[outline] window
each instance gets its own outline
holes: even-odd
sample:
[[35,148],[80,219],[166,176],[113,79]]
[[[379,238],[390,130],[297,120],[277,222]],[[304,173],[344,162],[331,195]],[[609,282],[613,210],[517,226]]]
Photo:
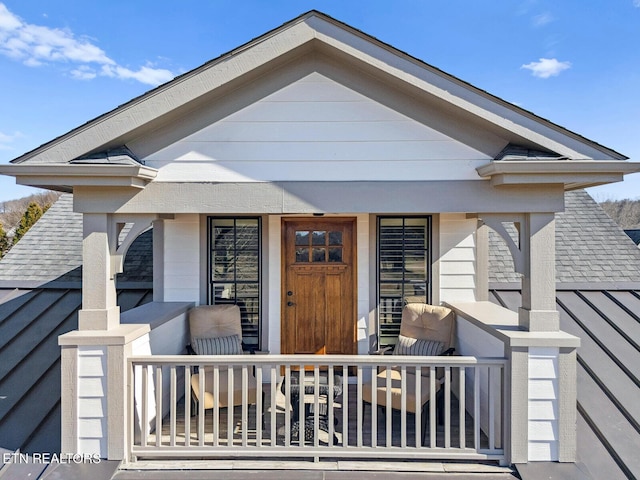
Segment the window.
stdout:
[[261,229],[260,218],[230,218],[208,217],[208,249],[209,255],[208,304],[237,304],[241,311],[243,342],[247,345],[259,348],[260,338],[260,294],[261,288],[260,275]]
[[431,299],[431,217],[379,217],[377,228],[378,245],[377,264],[377,286],[379,347],[394,345],[399,333],[402,309],[407,303],[430,303]]

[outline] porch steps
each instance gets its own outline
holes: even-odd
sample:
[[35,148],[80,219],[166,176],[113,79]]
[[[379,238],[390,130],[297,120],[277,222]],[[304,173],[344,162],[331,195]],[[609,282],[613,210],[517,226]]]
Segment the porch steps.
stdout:
[[256,478],[261,480],[314,479],[360,479],[365,471],[367,479],[384,478],[395,478],[408,480],[415,478],[444,479],[467,478],[482,480],[509,480],[518,478],[514,469],[486,463],[420,462],[328,460],[316,462],[296,461],[201,460],[181,461],[175,460],[152,461],[146,460],[121,465],[119,470],[111,480],[137,480],[154,478],[159,480],[178,478],[188,470],[190,479],[209,478],[213,471],[216,479]]

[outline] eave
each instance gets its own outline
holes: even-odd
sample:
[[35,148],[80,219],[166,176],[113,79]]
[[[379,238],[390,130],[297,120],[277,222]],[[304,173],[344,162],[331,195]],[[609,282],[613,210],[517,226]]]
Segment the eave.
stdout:
[[127,187],[137,189],[142,189],[157,176],[158,170],[141,165],[102,165],[82,164],[78,165],[62,164],[10,164],[8,165],[0,165],[0,174],[8,175],[15,177],[18,184],[69,192],[73,191],[73,187],[78,186],[105,187]]
[[640,163],[631,163],[624,161],[563,160],[565,161],[495,161],[477,168],[476,170],[481,177],[490,179],[492,186],[516,186],[536,184],[563,184],[566,191],[597,186],[604,184],[617,182],[623,180],[624,175],[633,173],[640,172]]

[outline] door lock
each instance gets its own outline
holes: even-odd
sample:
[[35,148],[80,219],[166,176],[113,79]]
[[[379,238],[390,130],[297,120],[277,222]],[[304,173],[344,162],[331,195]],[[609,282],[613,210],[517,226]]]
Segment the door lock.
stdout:
[[295,305],[296,304],[290,301],[288,303],[287,301],[287,306],[288,306],[290,307]]

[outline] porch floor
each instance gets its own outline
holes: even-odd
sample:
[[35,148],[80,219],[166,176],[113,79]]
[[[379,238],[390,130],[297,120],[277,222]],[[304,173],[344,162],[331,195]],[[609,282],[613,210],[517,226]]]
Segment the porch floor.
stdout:
[[[348,400],[347,445],[358,446],[358,411],[356,385],[349,385]],[[281,391],[276,391],[275,446],[286,446],[285,415],[285,399]],[[459,448],[461,443],[458,402],[453,395],[450,407],[450,447]],[[268,385],[264,385],[264,425],[261,438],[261,445],[272,445],[271,428],[271,397]],[[334,445],[343,445],[344,436],[343,411],[343,396],[339,395],[334,402]],[[184,398],[179,401],[176,410],[175,445],[185,445]],[[392,413],[390,446],[402,448],[401,413],[395,409]],[[387,437],[385,408],[379,407],[377,411],[376,446],[387,446]],[[372,430],[371,409],[368,404],[364,410],[362,426],[362,447],[372,447]],[[218,444],[222,446],[228,445],[228,409],[223,407],[219,410],[218,431]],[[232,422],[233,430],[232,439],[233,445],[242,446],[242,408],[236,406]],[[205,414],[204,429],[204,445],[214,445],[214,427],[213,410],[206,410]],[[252,404],[248,411],[248,429],[246,433],[248,445],[256,445],[256,408]],[[416,426],[414,414],[406,413],[406,447],[416,447]],[[474,448],[473,418],[467,413],[464,428],[464,443],[467,448]],[[171,446],[171,428],[169,416],[163,418],[161,446]],[[198,433],[198,417],[193,415],[190,419],[190,444],[195,446],[199,444]],[[436,447],[445,448],[445,426],[436,424]],[[321,429],[318,432],[319,445],[329,445],[328,432]],[[488,438],[481,432],[480,439],[480,447],[485,449],[488,444]],[[151,432],[147,440],[150,445],[156,445],[156,434]],[[297,436],[292,436],[289,432],[290,444],[295,446],[299,444]],[[429,435],[430,429],[428,425],[425,446],[431,446]],[[312,441],[307,441],[305,445],[313,445]],[[290,419],[291,424],[296,419]]]

